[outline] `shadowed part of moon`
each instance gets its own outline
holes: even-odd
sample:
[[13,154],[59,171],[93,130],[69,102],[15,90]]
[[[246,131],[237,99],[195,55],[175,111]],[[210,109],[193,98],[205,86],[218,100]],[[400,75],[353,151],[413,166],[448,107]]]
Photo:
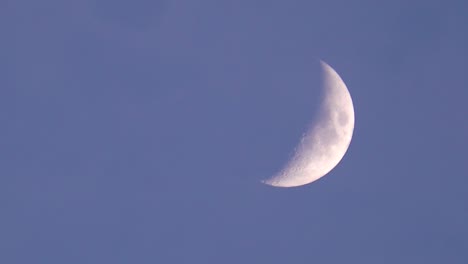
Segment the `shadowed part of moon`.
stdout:
[[331,171],[341,160],[345,154],[351,141],[354,128],[354,110],[351,97],[345,84],[336,72],[327,64],[322,61],[323,77],[323,84],[324,94],[317,118],[309,130],[304,134],[295,150],[294,156],[278,174],[262,182],[266,184],[278,187],[291,187],[298,186],[310,183],[322,177]]
[[97,16],[101,19],[109,21],[120,25],[121,26],[136,28],[145,28],[149,27],[155,23],[158,23],[161,16],[168,5],[167,0],[97,0],[95,3],[95,11]]

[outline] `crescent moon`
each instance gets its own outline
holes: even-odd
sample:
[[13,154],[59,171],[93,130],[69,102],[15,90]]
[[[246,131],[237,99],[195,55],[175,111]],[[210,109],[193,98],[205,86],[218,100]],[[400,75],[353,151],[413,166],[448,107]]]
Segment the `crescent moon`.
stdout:
[[355,120],[353,103],[349,92],[345,84],[336,71],[325,62],[321,61],[323,84],[322,86],[324,91],[317,117],[317,121],[303,135],[298,145],[295,149],[293,157],[280,172],[268,179],[261,181],[265,184],[277,187],[292,187],[304,185],[315,181],[329,173],[341,160],[344,156],[350,144],[353,133]]

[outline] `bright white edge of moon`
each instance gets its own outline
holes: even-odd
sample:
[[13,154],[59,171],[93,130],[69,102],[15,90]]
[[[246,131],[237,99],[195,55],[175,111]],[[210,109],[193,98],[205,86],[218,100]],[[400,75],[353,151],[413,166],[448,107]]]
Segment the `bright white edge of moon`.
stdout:
[[345,84],[338,74],[325,62],[321,61],[323,82],[322,86],[324,90],[316,121],[302,137],[294,152],[293,157],[279,173],[268,179],[261,181],[265,184],[277,187],[292,187],[304,185],[317,180],[330,172],[341,160],[345,154],[350,144],[353,133],[355,120],[352,100],[349,92]]

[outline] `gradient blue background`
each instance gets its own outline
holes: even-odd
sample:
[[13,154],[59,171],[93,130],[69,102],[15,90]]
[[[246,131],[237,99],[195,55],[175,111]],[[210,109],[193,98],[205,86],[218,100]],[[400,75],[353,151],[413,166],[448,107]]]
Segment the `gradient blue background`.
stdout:
[[[466,82],[468,51],[468,7],[465,1],[255,1],[163,1],[123,0],[43,1],[0,1],[0,263],[352,263],[468,263],[468,87]],[[281,169],[313,115],[318,101],[319,76],[318,58],[327,62],[344,78],[354,100],[356,123],[352,143],[343,160],[329,175],[312,184],[297,188],[279,189],[259,184],[259,180]]]

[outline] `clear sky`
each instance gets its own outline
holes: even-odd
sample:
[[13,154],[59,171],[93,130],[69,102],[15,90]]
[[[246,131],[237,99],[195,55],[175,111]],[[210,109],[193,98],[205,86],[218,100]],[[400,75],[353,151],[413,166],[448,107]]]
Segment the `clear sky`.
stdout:
[[[466,80],[468,52],[468,1],[423,1],[267,0],[231,1],[209,0],[103,0],[59,1],[8,0],[0,3],[0,263],[16,264],[151,263],[360,263],[468,263],[468,86]],[[330,174],[314,183],[296,188],[273,188],[258,181],[273,174],[284,165],[315,112],[318,100],[319,59],[323,59],[341,75],[353,98],[356,117],[354,136],[345,158]]]

